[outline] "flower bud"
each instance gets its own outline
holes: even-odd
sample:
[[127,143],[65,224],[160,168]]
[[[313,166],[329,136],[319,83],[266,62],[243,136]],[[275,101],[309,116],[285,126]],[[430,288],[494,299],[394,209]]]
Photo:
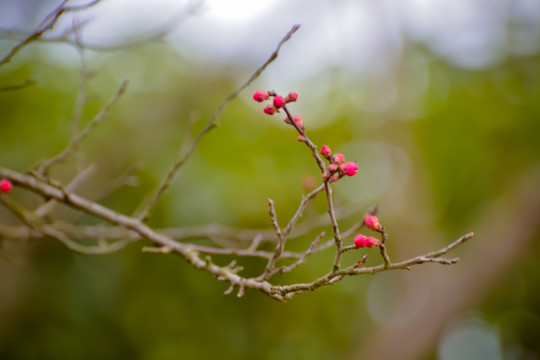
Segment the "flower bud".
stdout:
[[265,113],[269,115],[273,115],[277,110],[273,105],[268,105],[263,109],[264,113]]
[[285,101],[282,96],[275,96],[273,99],[273,105],[278,109],[284,106],[285,105]]
[[373,237],[367,237],[361,234],[359,234],[353,240],[356,247],[357,248],[365,248],[363,247],[374,248],[372,247],[377,246],[380,244],[379,240]]
[[342,171],[345,175],[350,176],[354,176],[358,171],[358,166],[356,163],[352,162],[347,162],[347,163],[340,165],[340,171]]
[[328,167],[328,171],[332,173],[333,172],[337,171],[338,168],[337,165],[333,164],[329,164]]
[[329,159],[332,154],[330,147],[327,145],[323,145],[320,150],[321,154],[322,155],[326,158]]
[[285,98],[285,102],[287,103],[291,102],[295,102],[296,101],[298,97],[297,93],[294,92],[290,92]]
[[5,179],[1,179],[3,180],[0,180],[0,192],[7,193],[9,193],[12,189],[13,185],[12,184],[9,180]]
[[366,216],[364,220],[366,227],[370,230],[374,231],[378,231],[382,229],[382,227],[377,217],[375,216],[369,215],[371,216]]
[[345,156],[343,154],[339,153],[338,153],[334,155],[334,159],[335,163],[340,164],[342,164],[345,160]]
[[253,99],[258,102],[260,102],[264,101],[268,99],[270,95],[268,91],[266,91],[258,90],[260,91],[256,91],[253,95]]

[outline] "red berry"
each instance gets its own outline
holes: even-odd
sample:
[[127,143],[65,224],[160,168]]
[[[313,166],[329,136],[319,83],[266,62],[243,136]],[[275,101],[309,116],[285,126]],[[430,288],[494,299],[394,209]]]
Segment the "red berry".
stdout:
[[287,103],[291,102],[295,102],[296,101],[298,97],[297,93],[294,92],[290,92],[285,98],[285,102]]
[[264,101],[268,99],[270,95],[268,91],[266,91],[258,90],[260,91],[256,91],[253,95],[253,99],[258,102],[260,102]]
[[9,193],[12,189],[13,185],[12,184],[9,180],[5,179],[2,179],[0,182],[0,192],[7,193]]
[[276,108],[280,108],[284,106],[285,104],[285,100],[280,96],[275,96],[273,99],[273,104]]

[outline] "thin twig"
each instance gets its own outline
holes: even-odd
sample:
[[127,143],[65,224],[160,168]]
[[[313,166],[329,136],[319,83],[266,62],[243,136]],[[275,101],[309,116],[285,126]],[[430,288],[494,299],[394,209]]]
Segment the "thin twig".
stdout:
[[[330,178],[327,178],[323,183],[326,194],[327,202],[327,207],[328,213],[333,230],[334,243],[336,247],[336,253],[333,266],[333,271],[335,272],[339,270],[341,261],[342,249],[342,243],[343,241],[340,232],[334,208],[332,192],[332,188],[330,184]],[[308,137],[303,126],[297,125],[286,105],[282,106],[287,116],[287,123],[291,125],[295,128],[302,138],[304,143],[310,148],[320,170],[323,175],[326,171],[326,167],[324,162],[318,152],[317,147]],[[278,94],[271,92],[272,97]]]
[[100,199],[104,198],[112,193],[121,187],[126,186],[134,186],[138,183],[138,179],[134,175],[140,168],[139,164],[134,164],[118,176],[107,182],[100,190],[96,195],[94,199]]
[[124,81],[116,92],[113,97],[92,120],[88,123],[86,127],[82,129],[62,152],[44,162],[37,170],[37,174],[42,175],[46,175],[50,167],[65,160],[69,156],[75,152],[79,143],[88,136],[95,126],[106,117],[113,106],[114,106],[125,91],[129,81]]
[[[84,182],[90,178],[96,167],[92,164],[82,171],[76,175],[74,179],[65,187],[67,191],[72,192],[76,190],[78,186],[79,186]],[[35,215],[40,218],[50,213],[50,212],[54,207],[57,203],[55,199],[51,199],[34,210]]]
[[[154,29],[147,31],[142,35],[136,38],[123,40],[119,43],[107,45],[103,44],[86,42],[81,42],[81,45],[86,49],[94,51],[105,51],[109,52],[136,47],[150,43],[163,41],[170,32],[184,23],[189,16],[196,14],[204,3],[204,0],[192,0],[184,6],[181,10],[174,14],[166,21]],[[44,36],[40,38],[40,42],[53,43],[61,43],[78,47],[77,41],[73,39],[74,28],[68,28],[61,34],[54,36]],[[25,38],[29,36],[28,32],[0,29],[0,37],[9,38],[17,37],[18,38]],[[66,11],[84,10],[81,8],[77,9],[74,7],[67,7]],[[85,25],[91,21],[87,19],[79,25]],[[85,9],[89,5],[84,5]]]
[[322,185],[312,191],[302,198],[302,200],[297,210],[283,231],[283,236],[287,237],[293,229],[295,225],[299,220],[308,204],[313,199],[324,189],[324,185]]
[[225,98],[208,120],[205,126],[193,141],[187,151],[179,156],[150,198],[146,205],[137,217],[143,222],[147,220],[151,212],[160,198],[173,182],[178,172],[190,157],[197,147],[202,138],[210,131],[218,125],[218,119],[225,107],[255,80],[259,77],[262,72],[276,59],[283,44],[287,42],[295,32],[299,29],[300,25],[294,25],[278,44],[278,45],[267,61],[252,74],[248,80],[235,91]]
[[4,57],[0,59],[0,66],[1,66],[10,61],[12,57],[18,53],[22,48],[28,44],[41,38],[44,33],[54,28],[59,19],[65,12],[83,10],[88,8],[98,3],[101,0],[95,0],[89,3],[81,5],[69,7],[65,6],[70,0],[64,0],[40,22],[33,32],[28,35],[8,51],[8,52]]
[[388,234],[385,231],[383,226],[378,232],[381,233],[382,238],[380,246],[379,245],[381,255],[383,259],[385,267],[391,266],[391,262],[386,249],[386,243],[388,238]]
[[92,74],[87,70],[87,66],[84,48],[82,45],[80,30],[80,23],[73,21],[73,27],[75,35],[75,42],[80,61],[80,83],[78,92],[76,97],[75,104],[71,117],[71,140],[74,140],[78,132],[83,110],[87,102],[87,98],[88,82]]
[[10,91],[15,90],[22,89],[32,85],[36,83],[36,81],[32,79],[26,79],[28,80],[21,81],[19,82],[6,85],[2,85],[0,88],[0,92]]
[[325,232],[323,232],[317,236],[311,244],[307,251],[303,253],[301,257],[294,263],[288,266],[284,266],[274,270],[272,276],[276,274],[281,274],[293,271],[300,266],[304,264],[308,257],[315,252],[315,250],[322,239],[325,235]]
[[[279,301],[285,301],[302,292],[314,290],[320,287],[337,283],[347,276],[354,276],[364,274],[374,274],[380,272],[394,270],[405,270],[415,265],[431,262],[447,265],[454,264],[458,259],[446,259],[439,257],[473,237],[472,233],[466,234],[451,244],[439,250],[386,266],[382,264],[374,267],[361,267],[356,263],[346,268],[331,272],[309,283],[300,283],[289,285],[272,285],[266,279],[246,278],[236,274],[239,270],[218,266],[207,259],[202,259],[199,252],[192,245],[178,243],[166,235],[158,233],[137,219],[120,214],[110,209],[72,193],[68,193],[63,189],[50,184],[30,175],[26,175],[4,168],[0,166],[0,178],[8,179],[18,186],[28,189],[43,196],[52,198],[74,208],[112,223],[138,234],[141,238],[146,238],[158,247],[180,256],[197,269],[204,270],[215,275],[218,280],[227,282],[233,287],[258,290]],[[32,213],[23,213],[30,224],[35,223],[40,224],[38,219],[32,219]],[[6,194],[0,194],[0,200],[6,201]]]
[[277,243],[276,247],[272,256],[268,261],[267,265],[263,273],[257,278],[260,282],[266,280],[271,277],[276,263],[280,258],[283,252],[286,238],[282,232],[280,227],[277,221],[277,217],[275,211],[274,204],[272,200],[268,199],[269,212],[277,239]]

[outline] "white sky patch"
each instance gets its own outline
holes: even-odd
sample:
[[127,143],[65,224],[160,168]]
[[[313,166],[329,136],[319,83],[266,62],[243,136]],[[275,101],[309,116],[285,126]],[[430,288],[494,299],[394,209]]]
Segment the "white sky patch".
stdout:
[[[136,39],[167,25],[175,27],[166,41],[184,55],[198,60],[205,57],[217,63],[243,63],[250,66],[262,63],[293,24],[301,24],[302,28],[284,48],[279,60],[266,73],[276,81],[313,77],[324,68],[341,68],[363,74],[385,74],[400,58],[406,39],[426,45],[436,54],[462,67],[477,69],[491,66],[510,54],[524,54],[539,50],[540,42],[540,6],[538,0],[445,0],[436,1],[422,0],[316,0],[267,0],[263,1],[245,0],[205,0],[196,12],[191,11],[198,0],[106,0],[84,12],[72,14],[81,21],[90,20],[84,27],[82,39],[92,44],[117,45],[128,39]],[[9,9],[10,14],[0,11],[0,28],[13,26],[14,21],[40,17],[33,8],[17,0],[0,0],[0,9]],[[54,29],[61,32],[62,26],[72,26],[70,17]],[[87,0],[71,0],[75,3],[85,3]],[[509,28],[515,29],[513,33],[508,34]]]
[[221,23],[234,26],[261,16],[269,9],[273,7],[278,1],[267,0],[265,1],[243,0],[206,0],[204,7],[208,9],[206,16]]

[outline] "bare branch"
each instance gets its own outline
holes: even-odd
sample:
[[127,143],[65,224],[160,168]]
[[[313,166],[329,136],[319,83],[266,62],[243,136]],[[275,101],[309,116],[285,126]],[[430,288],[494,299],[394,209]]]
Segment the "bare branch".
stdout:
[[[76,176],[66,187],[66,191],[72,192],[76,190],[78,186],[90,178],[95,169],[95,165],[90,165]],[[47,215],[54,207],[57,202],[53,198],[37,208],[34,212],[37,217],[43,217]]]
[[307,251],[294,263],[288,266],[284,266],[274,270],[272,276],[276,274],[281,274],[292,271],[304,264],[307,259],[311,254],[315,252],[315,250],[322,239],[325,235],[324,231],[321,234],[317,236],[311,244]]
[[268,199],[269,212],[272,222],[273,227],[277,237],[277,243],[276,247],[272,256],[269,260],[265,269],[262,275],[257,280],[266,280],[271,277],[276,264],[277,260],[279,260],[284,249],[286,238],[282,232],[280,227],[277,221],[277,217],[275,211],[274,204],[272,200]]
[[213,114],[208,120],[205,126],[193,141],[191,145],[185,152],[181,153],[160,184],[153,194],[148,202],[138,216],[142,221],[146,221],[159,199],[172,183],[178,172],[195,150],[203,137],[210,131],[218,125],[218,119],[225,107],[255,80],[259,77],[262,72],[276,59],[283,44],[287,42],[298,29],[301,25],[294,25],[279,43],[277,47],[266,62],[254,72],[246,82],[235,91],[225,98]]
[[37,170],[37,174],[41,175],[45,175],[52,166],[63,161],[75,152],[79,143],[88,136],[95,126],[106,117],[113,106],[114,106],[125,91],[129,81],[124,81],[119,88],[113,97],[93,119],[88,123],[86,127],[77,134],[63,151],[43,163]]
[[15,83],[1,86],[0,88],[0,92],[16,90],[25,88],[34,84],[35,84],[35,80],[31,79],[26,80]]
[[46,16],[40,23],[33,32],[25,37],[11,49],[8,52],[4,57],[0,59],[0,66],[1,66],[10,61],[13,56],[19,52],[22,48],[28,44],[41,38],[44,33],[54,28],[59,19],[65,12],[83,10],[88,8],[98,3],[101,0],[96,0],[84,5],[69,7],[65,6],[70,0],[65,0]]
[[[277,300],[285,301],[304,291],[309,291],[339,282],[347,276],[352,276],[364,274],[373,274],[384,271],[395,270],[406,270],[412,266],[430,262],[448,265],[456,263],[458,259],[446,259],[439,257],[473,237],[473,233],[466,234],[451,244],[437,251],[386,266],[385,264],[372,267],[361,267],[356,263],[346,268],[331,272],[309,283],[303,283],[279,286],[270,284],[266,279],[254,278],[245,278],[236,273],[240,270],[227,267],[221,267],[211,262],[209,258],[202,259],[198,250],[192,244],[182,244],[163,234],[157,233],[139,220],[116,212],[103,206],[40,180],[30,175],[26,175],[4,168],[0,166],[0,178],[5,178],[20,186],[42,195],[65,203],[70,206],[124,228],[137,234],[141,237],[147,239],[157,246],[160,252],[169,252],[179,255],[197,269],[204,270],[215,275],[218,280],[227,282],[233,287],[237,287],[241,290],[238,294],[243,294],[243,289],[248,288],[258,290]],[[31,226],[37,227],[37,232],[45,229],[38,219],[34,219],[33,215],[20,209],[14,210]],[[5,194],[0,194],[0,200],[6,204]],[[57,237],[58,233],[54,232],[50,235]],[[311,250],[315,247],[312,242]]]

